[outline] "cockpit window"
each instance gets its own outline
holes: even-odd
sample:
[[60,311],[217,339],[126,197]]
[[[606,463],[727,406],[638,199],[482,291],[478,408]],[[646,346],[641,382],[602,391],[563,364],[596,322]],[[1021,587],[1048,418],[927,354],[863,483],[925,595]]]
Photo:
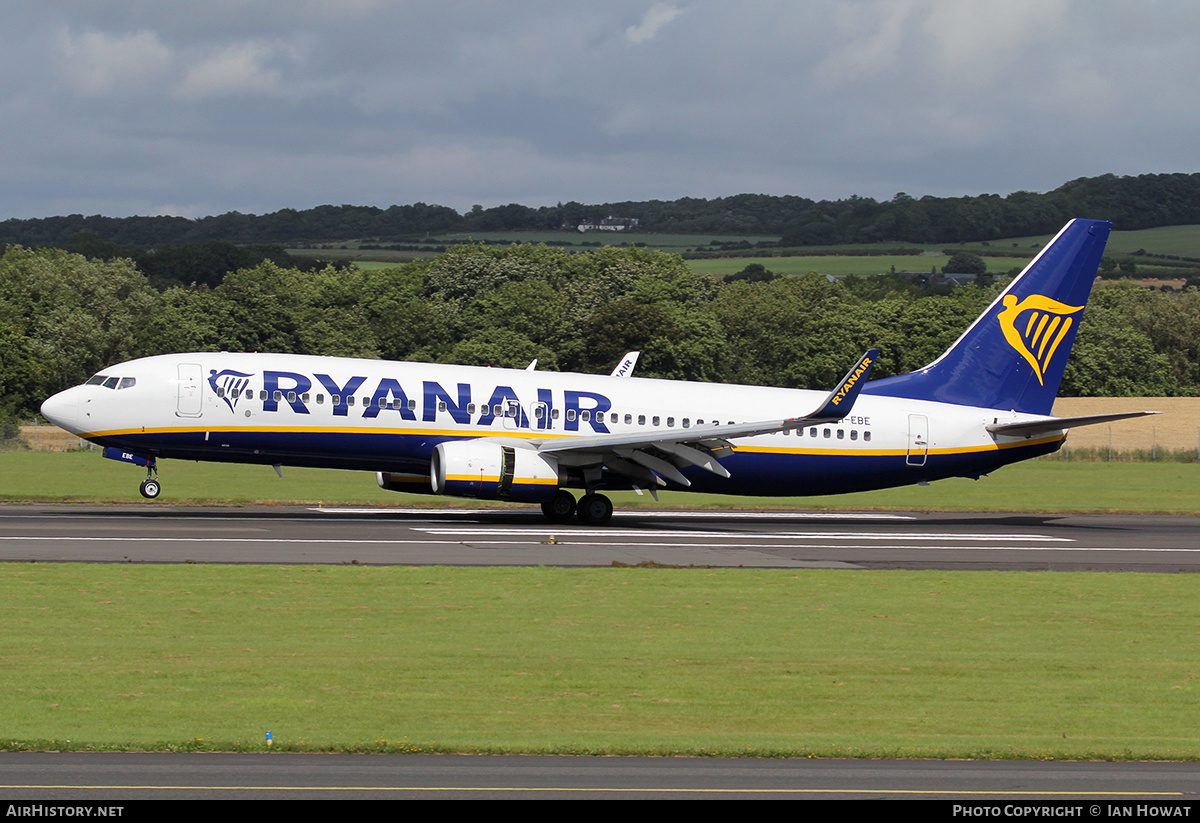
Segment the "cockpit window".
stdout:
[[99,385],[103,383],[107,378],[103,375],[97,374],[86,381],[85,385]]
[[114,389],[118,386],[119,378],[115,377],[109,377],[104,380],[103,385],[105,388]]
[[130,377],[122,377],[118,386],[118,389],[124,389],[132,387],[136,384],[136,378]]

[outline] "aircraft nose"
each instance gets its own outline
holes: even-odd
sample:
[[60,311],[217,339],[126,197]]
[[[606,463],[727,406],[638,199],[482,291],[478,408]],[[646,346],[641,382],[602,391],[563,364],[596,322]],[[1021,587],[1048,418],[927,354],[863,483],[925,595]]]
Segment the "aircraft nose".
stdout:
[[41,414],[51,423],[73,433],[79,433],[79,397],[78,386],[58,393],[45,400],[41,406]]

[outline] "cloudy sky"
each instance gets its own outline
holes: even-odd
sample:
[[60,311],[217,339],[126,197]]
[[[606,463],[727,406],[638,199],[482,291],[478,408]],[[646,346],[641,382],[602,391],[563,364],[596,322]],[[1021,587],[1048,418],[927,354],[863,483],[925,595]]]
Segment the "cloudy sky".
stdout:
[[1049,190],[1076,176],[1199,171],[1200,3],[1183,0],[671,0],[477,0],[172,0],[7,0],[0,44],[0,219],[73,213],[209,215],[235,210],[250,213],[333,204],[439,203],[462,211],[482,205],[715,197],[750,192],[826,198],[955,195]]

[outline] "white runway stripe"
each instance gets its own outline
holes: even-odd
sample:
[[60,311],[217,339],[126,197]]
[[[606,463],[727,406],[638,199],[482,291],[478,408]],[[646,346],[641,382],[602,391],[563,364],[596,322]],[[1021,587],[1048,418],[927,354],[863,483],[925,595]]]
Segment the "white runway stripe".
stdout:
[[697,538],[710,538],[770,540],[840,540],[920,541],[924,540],[955,541],[1074,542],[1069,539],[1036,534],[1014,535],[935,533],[808,532],[786,532],[766,534],[752,533],[733,535],[728,532],[601,529],[592,530],[568,528],[556,530],[550,527],[535,528],[447,527],[429,526],[415,530],[439,536],[479,537],[497,535],[557,538],[568,541],[578,537],[601,537],[618,538],[641,537],[661,539],[672,538],[689,540]]

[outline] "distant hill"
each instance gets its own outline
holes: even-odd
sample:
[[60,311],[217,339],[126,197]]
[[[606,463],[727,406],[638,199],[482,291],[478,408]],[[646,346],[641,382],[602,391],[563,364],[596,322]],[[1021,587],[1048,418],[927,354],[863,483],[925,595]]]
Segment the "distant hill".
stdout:
[[1200,174],[1178,173],[1119,177],[1111,174],[1073,180],[1048,193],[1017,192],[1003,197],[992,194],[954,198],[913,197],[901,192],[887,202],[854,196],[844,200],[816,201],[801,197],[746,194],[714,199],[684,198],[672,201],[633,201],[588,205],[575,202],[536,208],[513,204],[486,209],[477,206],[463,215],[448,207],[420,203],[386,208],[326,205],[306,210],[286,209],[260,216],[232,212],[193,220],[177,217],[114,217],[76,215],[0,221],[0,244],[65,247],[82,235],[93,235],[116,245],[146,249],[214,241],[261,245],[304,245],[358,238],[376,238],[381,242],[395,242],[454,232],[556,230],[611,220],[637,221],[640,232],[780,236],[782,246],[821,246],[834,244],[890,242],[922,244],[966,243],[1053,233],[1073,216],[1110,219],[1120,231],[1200,223]]

